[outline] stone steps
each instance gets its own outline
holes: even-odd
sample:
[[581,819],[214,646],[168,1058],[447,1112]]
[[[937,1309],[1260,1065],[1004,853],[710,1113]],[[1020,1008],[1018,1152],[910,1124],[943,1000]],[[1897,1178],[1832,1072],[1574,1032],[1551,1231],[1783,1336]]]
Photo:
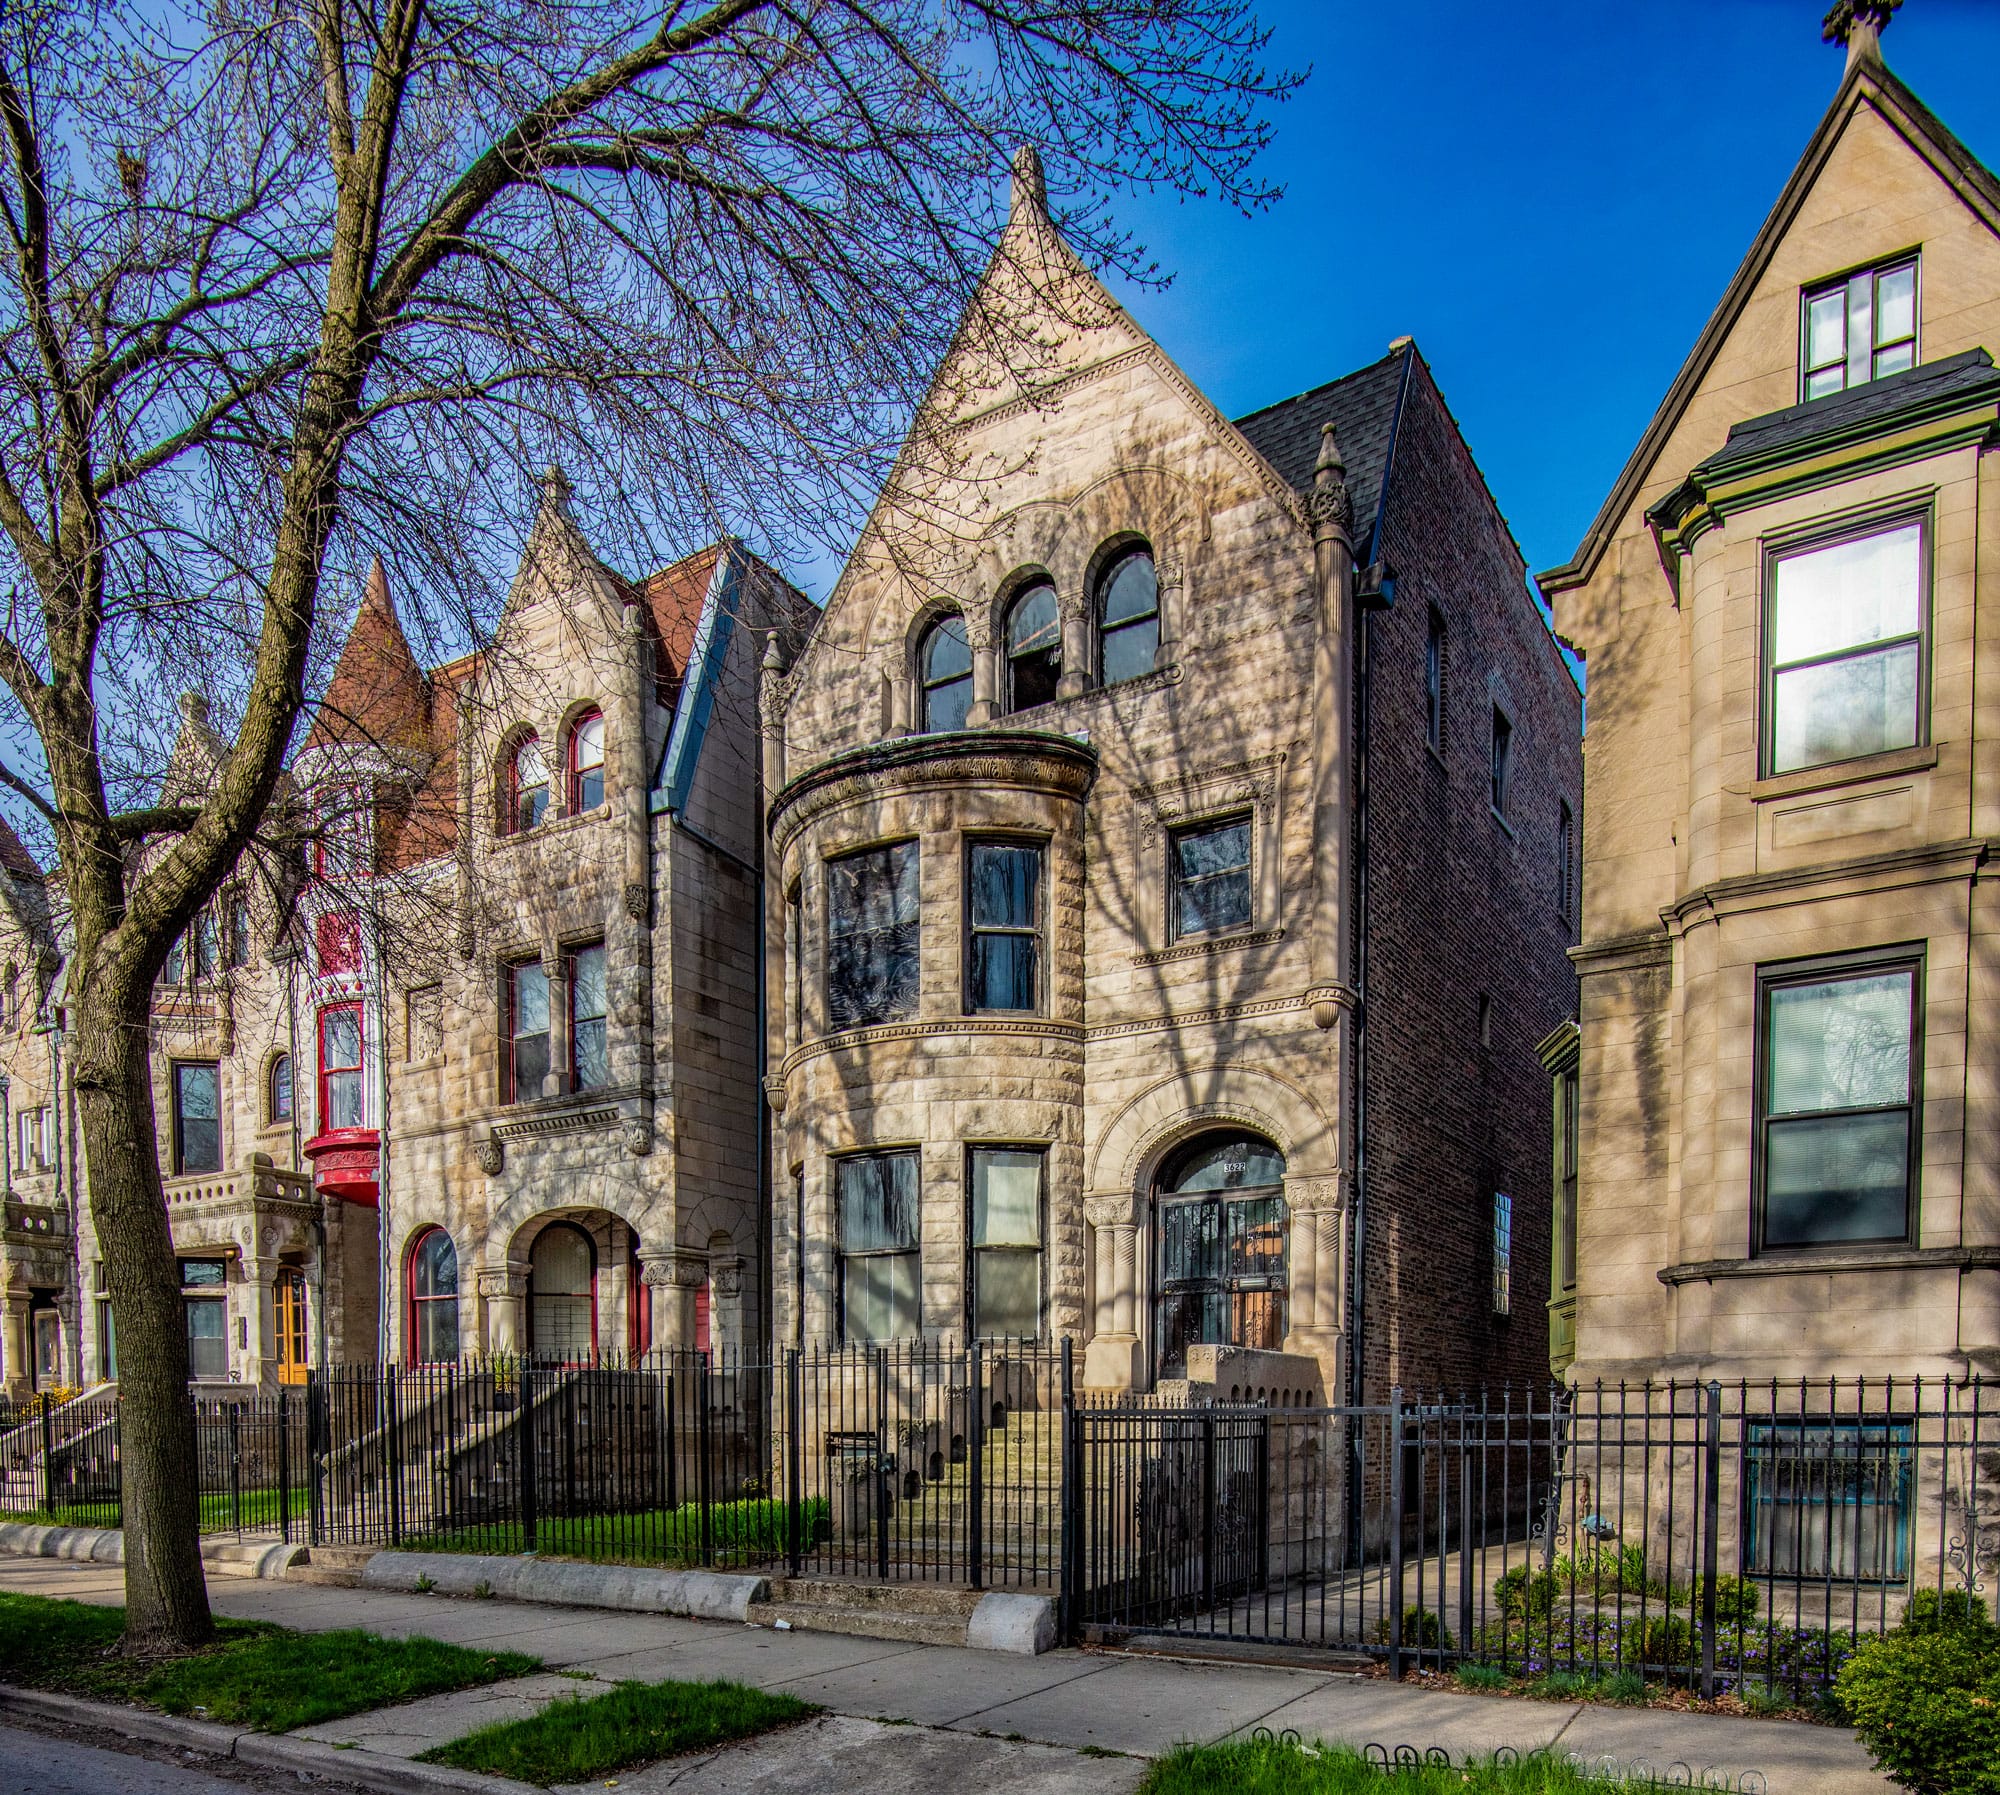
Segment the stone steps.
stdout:
[[979,1592],[937,1585],[863,1583],[803,1577],[770,1579],[768,1600],[751,1604],[748,1618],[766,1626],[783,1621],[793,1628],[921,1644],[965,1645],[970,1618],[980,1599]]

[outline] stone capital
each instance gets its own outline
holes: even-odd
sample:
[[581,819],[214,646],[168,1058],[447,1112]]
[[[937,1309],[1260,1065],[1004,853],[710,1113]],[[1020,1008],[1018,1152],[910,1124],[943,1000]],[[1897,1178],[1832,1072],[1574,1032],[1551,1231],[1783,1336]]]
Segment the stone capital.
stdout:
[[1092,1228],[1102,1229],[1137,1226],[1137,1200],[1129,1193],[1091,1195],[1086,1198],[1084,1204],[1084,1218]]
[[1292,1214],[1340,1212],[1347,1207],[1346,1176],[1340,1172],[1327,1175],[1287,1178],[1284,1185],[1285,1201]]
[[733,1299],[739,1297],[742,1291],[743,1265],[741,1260],[733,1258],[713,1261],[712,1281],[714,1294],[720,1299]]
[[708,1280],[708,1263],[705,1255],[676,1249],[666,1252],[640,1254],[642,1283],[650,1288],[700,1289]]
[[525,1294],[527,1281],[526,1269],[510,1265],[499,1268],[480,1268],[476,1275],[477,1295],[490,1300],[520,1297]]

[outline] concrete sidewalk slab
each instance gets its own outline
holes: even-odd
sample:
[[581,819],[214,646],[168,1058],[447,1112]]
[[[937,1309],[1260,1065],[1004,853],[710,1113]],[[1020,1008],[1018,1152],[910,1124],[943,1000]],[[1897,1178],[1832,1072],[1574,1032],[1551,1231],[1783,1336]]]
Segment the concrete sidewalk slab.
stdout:
[[[1029,1743],[983,1740],[855,1718],[829,1716],[699,1757],[671,1760],[618,1776],[620,1795],[836,1795],[933,1795],[947,1789],[954,1795],[1130,1795],[1147,1768],[1144,1760],[1088,1758],[1070,1750]],[[559,1788],[556,1795],[601,1795],[604,1781]]]
[[1456,1757],[1493,1751],[1505,1745],[1522,1752],[1555,1746],[1583,1704],[1495,1699],[1399,1685],[1381,1679],[1338,1678],[1275,1710],[1257,1723],[1277,1733],[1292,1729],[1304,1740],[1346,1743],[1358,1748],[1374,1742],[1392,1750],[1397,1744],[1444,1747]]
[[780,1633],[765,1629],[713,1626],[704,1638],[639,1653],[619,1653],[575,1661],[605,1679],[655,1681],[665,1678],[728,1679],[760,1687],[788,1687],[799,1679],[884,1660],[899,1660],[927,1649],[903,1643],[843,1635]]
[[[1624,1766],[1642,1758],[1664,1777],[1673,1762],[1687,1763],[1699,1788],[1703,1769],[1713,1768],[1735,1776],[1752,1769],[1764,1775],[1770,1795],[1880,1795],[1887,1785],[1852,1732],[1845,1728],[1724,1716],[1685,1716],[1683,1725],[1668,1732],[1658,1725],[1657,1711],[1585,1704],[1560,1739],[1559,1750],[1577,1752],[1589,1761],[1610,1756]],[[1481,1705],[1525,1706],[1495,1698],[1469,1697]]]
[[1072,1678],[1036,1693],[978,1710],[956,1723],[960,1729],[1023,1737],[1048,1743],[1157,1755],[1184,1741],[1214,1739],[1263,1721],[1267,1715],[1324,1684],[1327,1679],[1316,1673],[1255,1667],[1201,1665],[1182,1661],[1133,1659],[1108,1662],[1097,1674]]
[[1108,1667],[1109,1659],[1081,1659],[1075,1653],[1052,1653],[1012,1661],[956,1648],[914,1649],[897,1657],[791,1679],[782,1685],[786,1691],[843,1714],[888,1718],[928,1726],[948,1726],[997,1706],[1092,1677]]
[[604,1692],[594,1681],[551,1673],[540,1674],[430,1697],[303,1728],[289,1735],[407,1759],[433,1747],[492,1725],[533,1717],[555,1701]]

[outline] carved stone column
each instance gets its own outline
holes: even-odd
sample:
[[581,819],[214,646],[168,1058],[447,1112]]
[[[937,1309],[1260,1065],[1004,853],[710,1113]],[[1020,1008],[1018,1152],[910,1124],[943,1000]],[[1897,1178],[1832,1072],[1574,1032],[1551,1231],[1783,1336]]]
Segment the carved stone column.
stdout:
[[1100,1327],[1086,1347],[1083,1382],[1088,1389],[1134,1389],[1144,1381],[1136,1326],[1137,1304],[1136,1217],[1134,1199],[1128,1194],[1091,1196],[1084,1205],[1085,1220],[1094,1231],[1099,1281],[1096,1310]]
[[640,1253],[643,1281],[654,1294],[655,1345],[662,1348],[692,1350],[696,1344],[696,1293],[708,1281],[707,1255],[680,1247]]
[[506,1266],[483,1268],[477,1272],[477,1291],[485,1310],[485,1350],[492,1355],[521,1353],[527,1350],[525,1306],[527,1271],[525,1266],[510,1262]]
[[17,1286],[0,1291],[0,1384],[10,1396],[20,1397],[28,1394],[31,1387],[31,1359],[29,1341],[29,1292],[25,1287]]
[[712,1347],[733,1354],[740,1354],[744,1346],[743,1300],[744,1263],[740,1257],[730,1256],[710,1261],[711,1307],[710,1330]]
[[775,626],[768,636],[760,668],[759,710],[762,735],[762,782],[766,797],[776,793],[785,783],[787,772],[786,715],[790,693]]
[[1342,1325],[1344,1271],[1341,1239],[1346,1207],[1345,1177],[1337,1174],[1287,1179],[1285,1193],[1290,1220],[1289,1265],[1291,1296],[1291,1322],[1289,1332],[1303,1350],[1325,1351],[1339,1337]]
[[967,721],[968,727],[981,727],[991,722],[1000,711],[1000,659],[988,620],[984,614],[968,613],[964,619],[972,660],[973,699],[968,709]]
[[545,952],[542,961],[547,986],[549,1013],[549,1068],[542,1082],[542,1097],[552,1097],[562,1094],[567,1087],[570,1062],[569,1028],[568,969],[565,957],[557,950],[552,948]]
[[1154,667],[1166,666],[1174,660],[1181,635],[1182,612],[1185,590],[1185,563],[1179,552],[1163,549],[1157,555],[1155,565],[1159,628],[1159,635]]
[[1085,595],[1078,593],[1059,594],[1059,612],[1062,648],[1062,668],[1057,687],[1057,698],[1075,698],[1087,689],[1090,666],[1090,635],[1088,605]]
[[231,1359],[238,1365],[241,1382],[252,1387],[275,1386],[275,1296],[276,1260],[247,1257],[242,1262],[242,1281],[232,1293],[236,1323],[241,1332],[229,1342]]

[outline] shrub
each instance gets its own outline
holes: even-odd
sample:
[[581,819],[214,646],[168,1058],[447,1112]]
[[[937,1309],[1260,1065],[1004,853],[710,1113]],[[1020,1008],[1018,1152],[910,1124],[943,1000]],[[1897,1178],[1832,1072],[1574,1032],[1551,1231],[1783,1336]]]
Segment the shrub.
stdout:
[[1637,1663],[1672,1667],[1693,1663],[1698,1653],[1698,1639],[1694,1628],[1679,1615],[1652,1615],[1628,1630],[1627,1655]]
[[1486,1691],[1505,1689],[1511,1681],[1507,1672],[1499,1666],[1480,1663],[1464,1663],[1455,1668],[1456,1681],[1465,1688]]
[[2000,1795],[2000,1628],[1944,1623],[1944,1603],[1913,1615],[1907,1613],[1902,1628],[1862,1644],[1839,1673],[1835,1691],[1865,1747],[1893,1781],[1922,1795]]
[[[1717,1628],[1730,1628],[1750,1625],[1756,1620],[1760,1606],[1760,1593],[1754,1584],[1736,1575],[1722,1574],[1717,1577],[1715,1587],[1715,1607]],[[1706,1579],[1695,1592],[1694,1611],[1699,1615]]]
[[[1412,1604],[1405,1609],[1403,1617],[1403,1647],[1409,1650],[1455,1650],[1455,1642],[1438,1613]],[[1373,1636],[1378,1643],[1389,1643],[1391,1631],[1389,1617],[1384,1615],[1376,1623]]]
[[1547,1617],[1553,1610],[1561,1587],[1554,1571],[1531,1572],[1526,1565],[1514,1567],[1503,1574],[1495,1584],[1495,1598],[1502,1615],[1510,1619]]
[[1994,1631],[1995,1624],[1982,1603],[1967,1591],[1920,1589],[1912,1594],[1899,1624],[1899,1630],[1907,1634],[1918,1635],[1957,1630],[1980,1632]]

